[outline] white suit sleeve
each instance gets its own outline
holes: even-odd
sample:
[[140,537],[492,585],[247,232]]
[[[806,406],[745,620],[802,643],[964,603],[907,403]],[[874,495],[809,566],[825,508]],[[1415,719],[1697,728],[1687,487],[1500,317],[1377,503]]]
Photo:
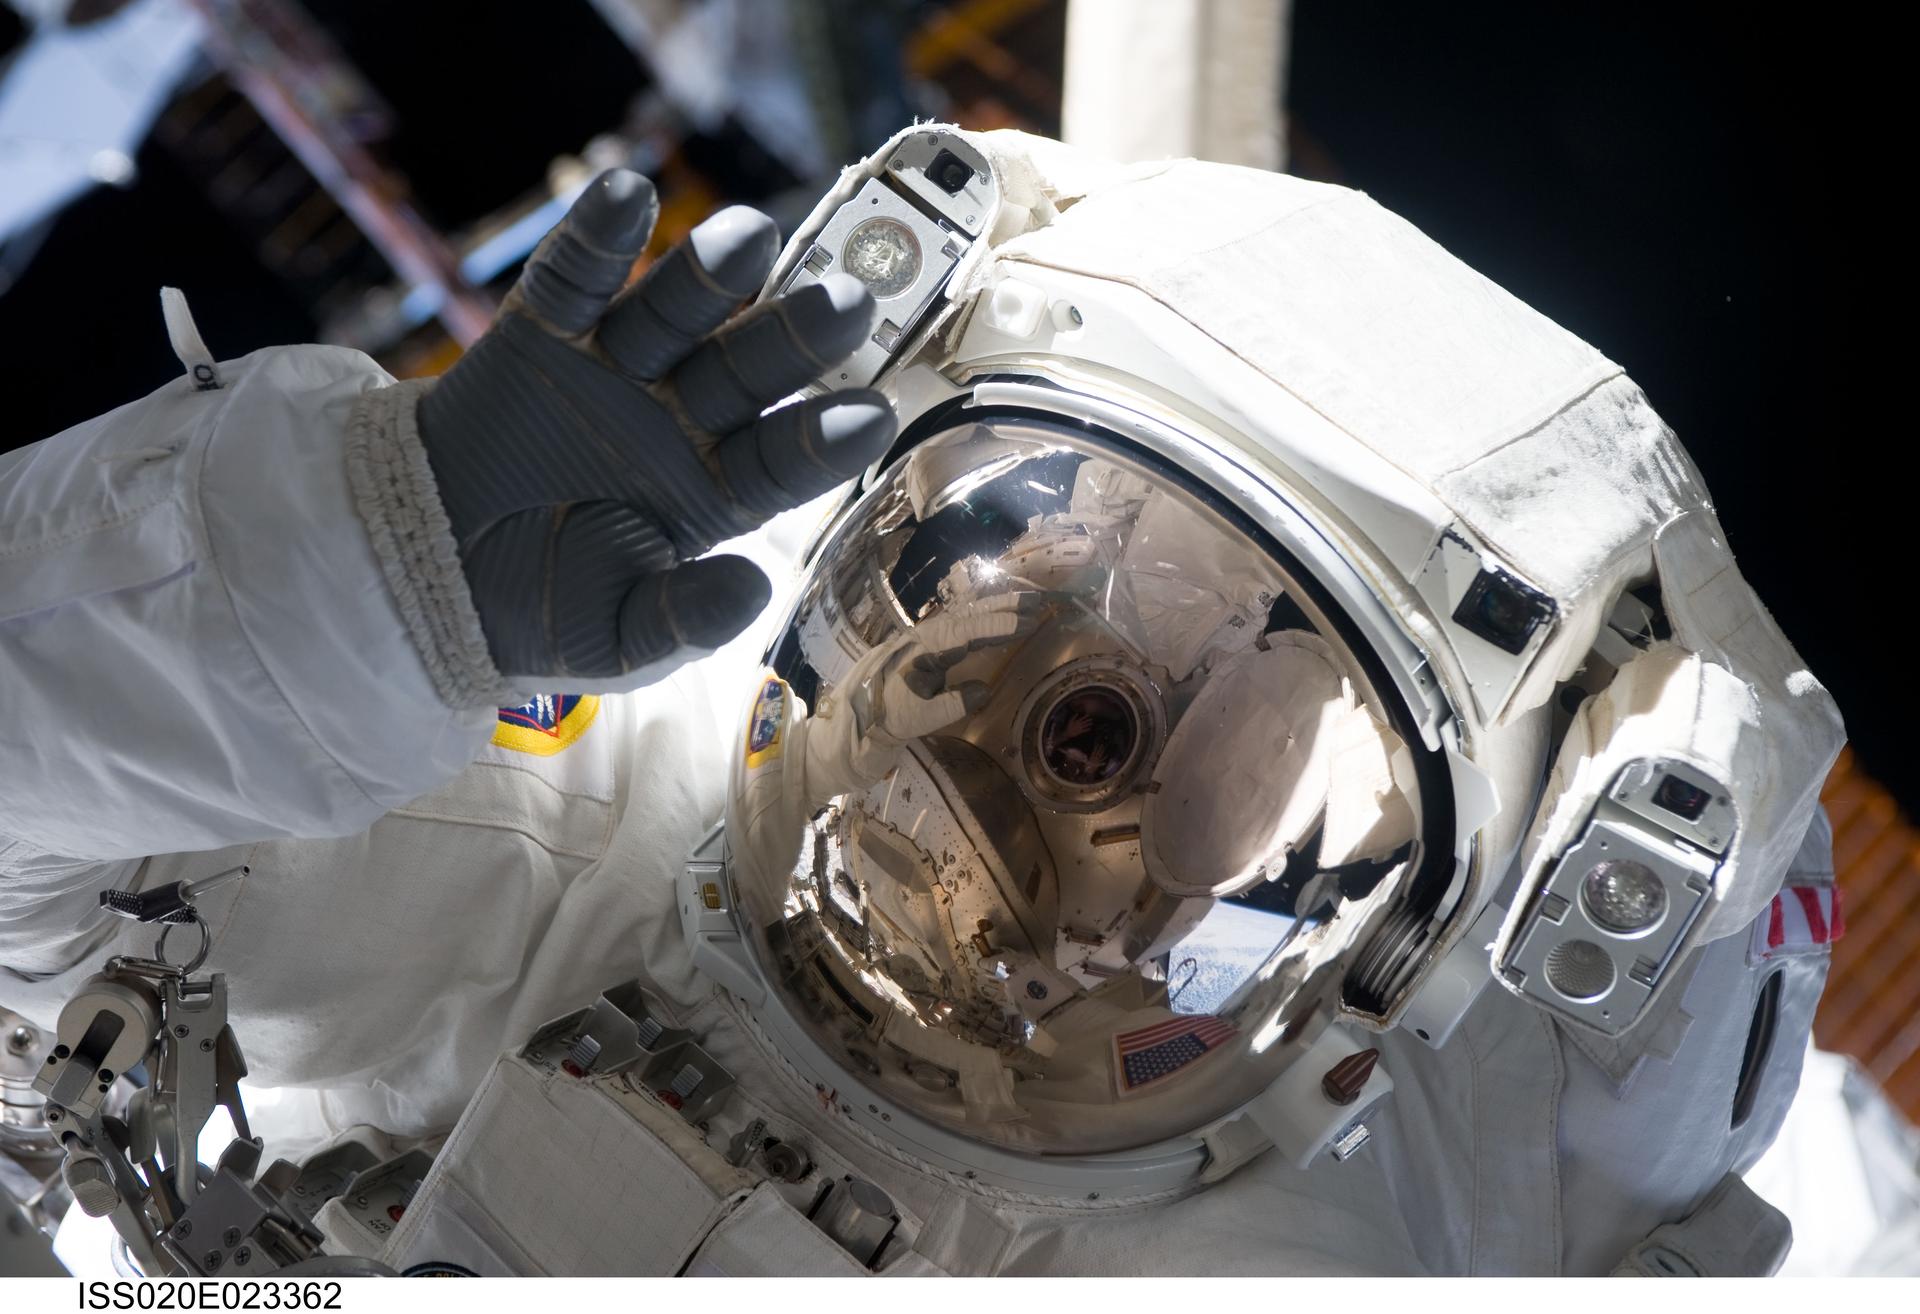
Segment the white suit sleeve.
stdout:
[[330,347],[271,348],[218,367],[220,386],[203,390],[185,376],[138,401],[0,459],[0,683],[8,702],[1,742],[0,883],[35,853],[108,861],[279,837],[347,835],[452,777],[481,749],[493,720],[490,710],[452,710],[437,693],[357,507],[344,456],[358,401],[393,382],[363,354]]

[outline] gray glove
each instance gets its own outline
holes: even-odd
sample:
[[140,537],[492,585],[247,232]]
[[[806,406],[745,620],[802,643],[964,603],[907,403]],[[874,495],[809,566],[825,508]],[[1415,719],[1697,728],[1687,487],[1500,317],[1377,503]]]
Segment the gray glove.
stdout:
[[598,177],[534,253],[495,325],[418,402],[417,427],[494,663],[507,676],[614,678],[672,661],[684,649],[712,650],[741,631],[766,606],[771,590],[760,570],[742,557],[700,555],[856,475],[886,449],[896,430],[886,399],[872,390],[847,390],[761,412],[840,362],[869,333],[874,305],[864,285],[844,274],[730,317],[761,286],[778,253],[773,221],[750,209],[731,207],[703,223],[624,293],[620,289],[652,229],[658,206],[653,187],[639,174],[614,169]]

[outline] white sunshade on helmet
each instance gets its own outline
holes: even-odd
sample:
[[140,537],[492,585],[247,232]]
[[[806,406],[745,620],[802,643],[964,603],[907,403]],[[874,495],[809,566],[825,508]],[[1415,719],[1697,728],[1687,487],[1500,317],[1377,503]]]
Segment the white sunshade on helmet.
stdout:
[[683,903],[698,961],[731,986],[786,1058],[875,1133],[950,1167],[993,1161],[996,1181],[1060,1183],[1124,1161],[1144,1190],[1291,1136],[1302,1163],[1341,1125],[1293,1066],[1354,1051],[1333,1019],[1442,1044],[1487,979],[1600,1033],[1630,1029],[1694,945],[1743,930],[1771,897],[1840,740],[1833,706],[1739,577],[1692,463],[1617,366],[1482,279],[1362,195],[1276,175],[1182,160],[1115,169],[1038,138],[921,126],[849,171],[790,243],[770,290],[849,267],[874,284],[881,317],[871,342],[824,383],[876,382],[897,400],[903,439],[816,542],[743,732],[717,880]]

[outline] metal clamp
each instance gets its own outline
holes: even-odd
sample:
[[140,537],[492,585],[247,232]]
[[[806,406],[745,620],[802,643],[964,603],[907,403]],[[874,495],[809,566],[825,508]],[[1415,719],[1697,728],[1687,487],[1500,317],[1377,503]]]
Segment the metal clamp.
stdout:
[[[209,1188],[235,1193],[234,1176],[256,1202],[278,1202],[274,1191],[249,1185],[258,1156],[238,1085],[248,1071],[228,1018],[225,975],[193,976],[209,955],[212,933],[187,904],[167,909],[165,899],[147,909],[162,932],[153,957],[115,956],[63,1007],[52,1050],[34,1078],[34,1088],[47,1097],[46,1123],[60,1136],[66,1156],[63,1172],[76,1200],[92,1215],[110,1217],[137,1262],[147,1273],[212,1271],[204,1251],[186,1252],[162,1242],[163,1234],[181,1238]],[[199,1135],[216,1106],[227,1107],[238,1134],[215,1177],[207,1178],[199,1161]],[[105,1102],[115,1079],[144,1062],[153,1079],[134,1094],[122,1117],[108,1117]],[[200,929],[200,945],[191,960],[176,964],[167,960],[167,939],[173,928],[188,922]],[[281,1227],[291,1240],[248,1252],[273,1256],[275,1267],[312,1253],[299,1226]]]

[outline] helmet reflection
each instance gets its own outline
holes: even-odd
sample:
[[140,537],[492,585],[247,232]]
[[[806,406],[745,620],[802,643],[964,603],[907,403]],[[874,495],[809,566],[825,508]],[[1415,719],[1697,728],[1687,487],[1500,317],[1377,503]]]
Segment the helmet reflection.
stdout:
[[1410,773],[1396,774],[1397,739],[1356,689],[1348,653],[1309,622],[1285,568],[1233,520],[1186,486],[1103,444],[1038,424],[966,425],[914,447],[830,536],[778,651],[779,671],[817,720],[782,807],[736,806],[731,824],[740,896],[764,938],[770,976],[823,1043],[911,1108],[994,1141],[1052,1152],[1088,1152],[1142,1145],[1187,1131],[1264,1088],[1287,1059],[1276,1039],[1321,1023],[1339,977],[1338,942],[1321,933],[1347,904],[1371,925],[1386,899],[1329,877],[1328,868],[1361,859],[1382,873],[1406,865],[1417,829]]

